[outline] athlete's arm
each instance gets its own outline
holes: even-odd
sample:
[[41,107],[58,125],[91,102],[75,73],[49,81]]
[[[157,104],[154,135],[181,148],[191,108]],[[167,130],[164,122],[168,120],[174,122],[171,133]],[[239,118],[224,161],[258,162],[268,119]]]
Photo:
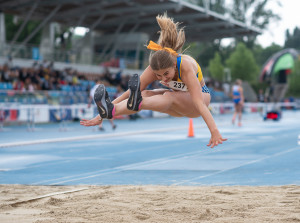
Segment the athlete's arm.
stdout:
[[129,90],[126,91],[121,95],[112,101],[113,104],[115,104],[119,103],[124,100],[128,98],[129,96]]
[[204,101],[204,99],[201,86],[195,74],[196,71],[193,69],[193,65],[191,61],[187,60],[183,60],[182,62],[181,71],[182,80],[187,86],[191,95],[193,101],[202,117],[206,123],[211,133],[211,138],[208,145],[206,146],[211,146],[211,148],[218,145],[218,144],[222,144],[222,142],[227,140],[228,139],[223,139],[208,108]]
[[[148,66],[141,75],[140,78],[140,90],[143,91],[148,85],[156,80],[157,80],[150,66]],[[114,102],[111,103],[116,104],[128,98],[130,93],[128,89],[126,92],[125,92],[120,96],[114,100],[112,101]]]
[[158,80],[152,69],[149,64],[149,66],[144,70],[144,71],[140,77],[140,89],[141,91],[145,90],[147,86],[157,80]]

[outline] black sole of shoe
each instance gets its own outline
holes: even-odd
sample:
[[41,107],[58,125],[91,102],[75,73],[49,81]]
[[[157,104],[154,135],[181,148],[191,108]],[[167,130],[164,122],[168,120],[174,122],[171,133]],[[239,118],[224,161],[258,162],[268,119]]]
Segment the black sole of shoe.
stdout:
[[134,74],[130,79],[128,83],[128,86],[130,90],[130,93],[127,104],[127,108],[130,110],[134,110],[135,106],[136,108],[138,90],[140,87],[140,82],[138,74]]
[[107,112],[108,111],[107,106],[105,99],[106,89],[105,91],[105,86],[102,84],[97,87],[97,88],[94,95],[94,100],[97,106],[98,111],[101,118],[107,118],[108,115]]

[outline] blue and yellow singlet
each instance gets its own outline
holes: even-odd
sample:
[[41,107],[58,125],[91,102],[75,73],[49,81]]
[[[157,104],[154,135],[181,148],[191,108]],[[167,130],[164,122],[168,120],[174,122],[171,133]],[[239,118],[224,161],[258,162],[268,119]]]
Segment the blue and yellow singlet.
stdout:
[[[181,68],[182,60],[182,56],[180,53],[177,58],[177,62],[178,76],[177,82],[182,82],[181,77]],[[203,75],[200,67],[196,60],[194,61],[197,63],[197,67],[198,67],[196,75],[198,80],[199,80],[199,84],[203,79]],[[202,88],[202,92],[205,93],[210,93],[206,85],[205,84]]]

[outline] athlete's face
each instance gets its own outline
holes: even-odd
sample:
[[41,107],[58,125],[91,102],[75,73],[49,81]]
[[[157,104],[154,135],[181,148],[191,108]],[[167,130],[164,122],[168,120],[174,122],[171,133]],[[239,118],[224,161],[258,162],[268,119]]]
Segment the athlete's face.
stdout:
[[160,80],[164,82],[168,82],[172,80],[174,78],[176,70],[176,66],[175,65],[169,68],[159,70],[155,70],[153,71],[156,76],[158,79],[159,80]]

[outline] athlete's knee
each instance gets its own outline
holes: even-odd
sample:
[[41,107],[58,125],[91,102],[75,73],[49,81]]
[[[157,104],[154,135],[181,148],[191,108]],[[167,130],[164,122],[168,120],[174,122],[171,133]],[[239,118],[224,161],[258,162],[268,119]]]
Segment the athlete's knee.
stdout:
[[175,97],[174,93],[170,91],[165,91],[167,92],[164,92],[163,96],[167,98],[169,100],[171,101],[169,102],[174,102]]
[[141,92],[143,98],[144,97],[148,97],[153,96],[153,92],[150,90],[144,90]]

